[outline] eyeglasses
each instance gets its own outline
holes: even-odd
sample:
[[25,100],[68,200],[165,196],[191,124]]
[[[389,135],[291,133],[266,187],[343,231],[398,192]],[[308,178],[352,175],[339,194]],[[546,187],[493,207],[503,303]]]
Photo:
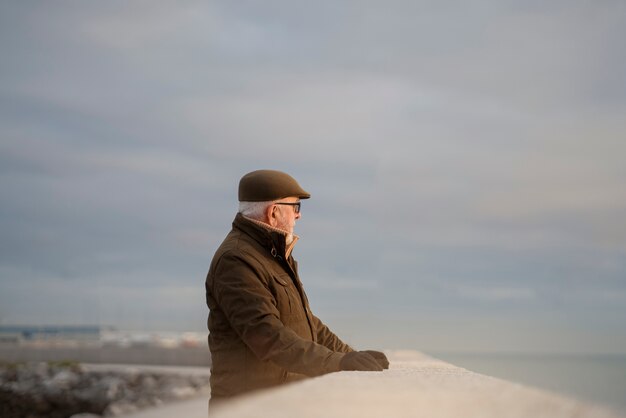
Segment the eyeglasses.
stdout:
[[294,212],[297,214],[301,212],[300,211],[301,202],[290,203],[284,202],[276,202],[273,204],[278,205],[284,205],[291,206],[294,208]]

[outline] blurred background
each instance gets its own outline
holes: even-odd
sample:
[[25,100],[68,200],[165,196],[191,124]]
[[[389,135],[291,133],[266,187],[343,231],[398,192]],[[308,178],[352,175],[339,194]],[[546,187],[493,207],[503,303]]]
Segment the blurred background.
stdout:
[[[32,326],[94,326],[125,342],[159,338],[203,345],[206,338],[204,280],[213,253],[229,229],[237,207],[237,184],[242,174],[259,168],[289,171],[313,197],[304,203],[296,231],[301,238],[294,252],[314,312],[346,341],[358,348],[417,349],[471,367],[522,380],[512,369],[540,369],[529,379],[545,383],[552,359],[571,362],[550,372],[557,381],[585,359],[597,362],[596,399],[616,389],[612,399],[626,399],[626,329],[626,52],[626,2],[608,1],[497,1],[451,2],[432,1],[202,2],[198,1],[4,2],[0,5],[0,319],[7,335]],[[607,370],[621,370],[609,379]]]

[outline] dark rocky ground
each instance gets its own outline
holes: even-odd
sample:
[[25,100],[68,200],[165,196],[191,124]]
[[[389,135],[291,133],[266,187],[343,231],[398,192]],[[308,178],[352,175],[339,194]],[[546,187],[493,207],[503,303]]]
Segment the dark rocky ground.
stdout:
[[103,372],[87,371],[77,362],[31,362],[29,363],[0,363],[0,418],[68,418],[74,416],[119,416],[146,407],[159,405],[165,402],[191,397],[209,391],[209,376],[192,376],[146,372]]

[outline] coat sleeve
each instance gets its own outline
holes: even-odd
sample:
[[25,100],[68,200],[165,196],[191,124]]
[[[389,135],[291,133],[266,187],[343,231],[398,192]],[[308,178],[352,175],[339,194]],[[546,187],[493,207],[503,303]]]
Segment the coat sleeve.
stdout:
[[345,343],[335,334],[317,317],[313,314],[313,321],[314,321],[317,333],[317,341],[321,344],[333,351],[338,352],[346,353],[354,351],[349,345]]
[[340,370],[339,363],[344,354],[332,350],[321,344],[303,339],[281,322],[275,300],[268,286],[249,262],[234,255],[224,254],[216,267],[212,285],[213,298],[224,313],[233,329],[256,356],[263,361],[268,360],[291,372],[303,374],[309,376],[315,376]]

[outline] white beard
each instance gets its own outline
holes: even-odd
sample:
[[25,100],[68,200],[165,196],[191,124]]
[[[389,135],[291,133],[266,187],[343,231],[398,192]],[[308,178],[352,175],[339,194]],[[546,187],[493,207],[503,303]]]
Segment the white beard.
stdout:
[[286,222],[285,222],[281,219],[276,226],[276,228],[281,229],[281,230],[286,232],[286,244],[289,245],[293,242],[294,238],[293,229],[293,225],[290,225]]

